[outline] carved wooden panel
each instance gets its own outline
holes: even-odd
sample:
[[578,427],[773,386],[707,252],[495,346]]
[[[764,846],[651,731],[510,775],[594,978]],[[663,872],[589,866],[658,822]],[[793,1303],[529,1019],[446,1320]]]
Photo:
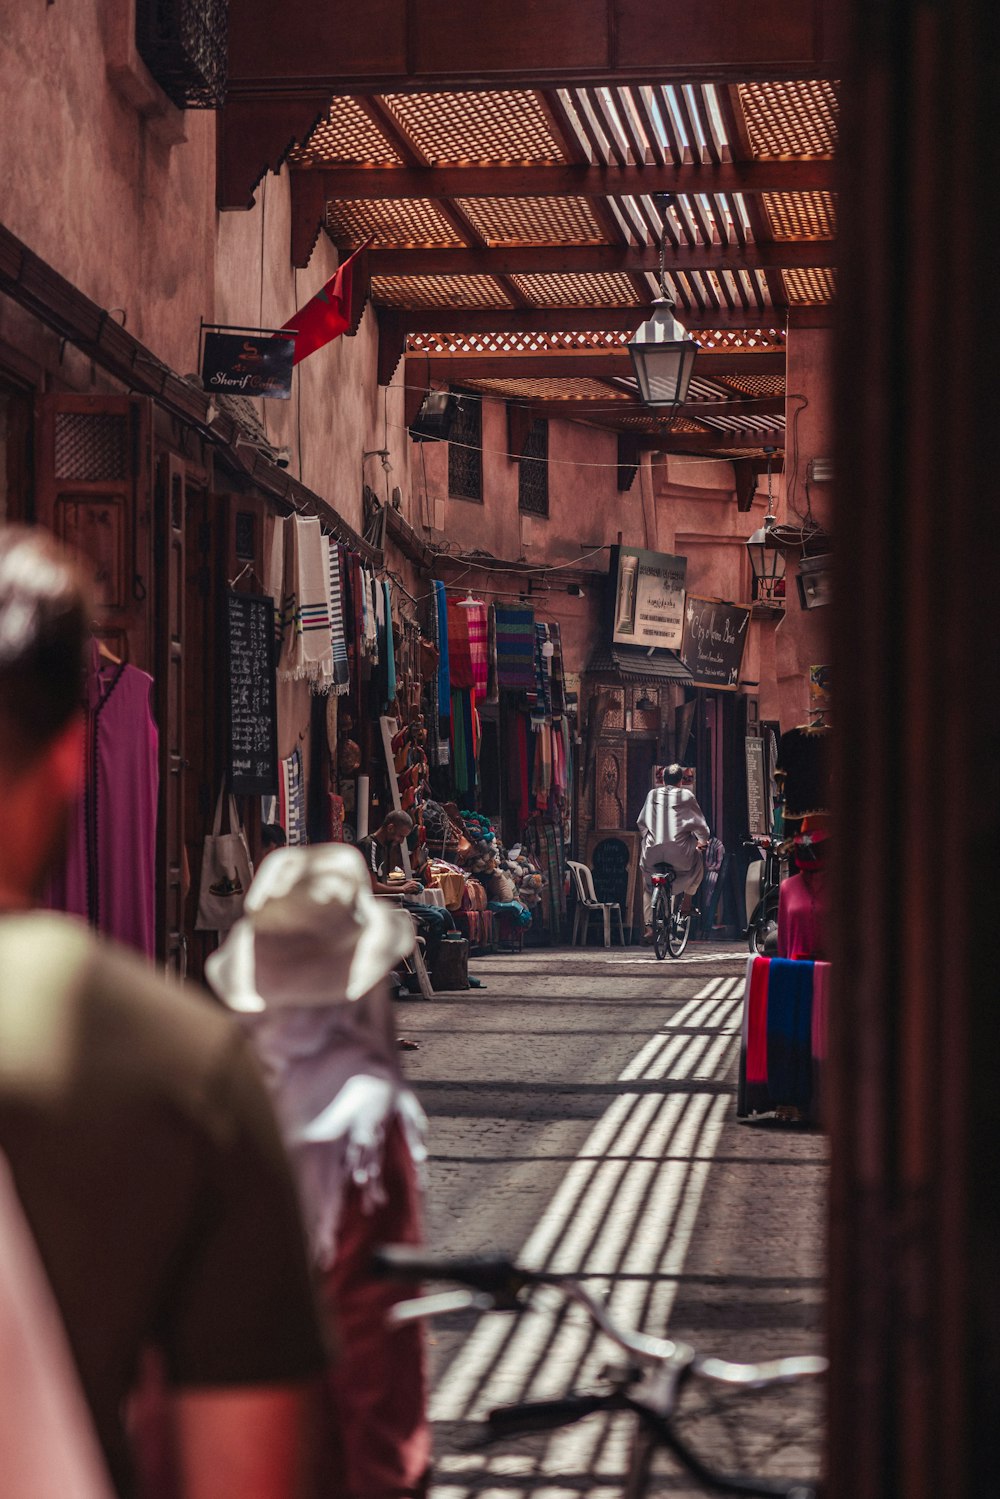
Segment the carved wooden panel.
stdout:
[[626,782],[625,744],[603,742],[598,746],[595,785],[595,826],[607,829],[618,829],[625,827]]

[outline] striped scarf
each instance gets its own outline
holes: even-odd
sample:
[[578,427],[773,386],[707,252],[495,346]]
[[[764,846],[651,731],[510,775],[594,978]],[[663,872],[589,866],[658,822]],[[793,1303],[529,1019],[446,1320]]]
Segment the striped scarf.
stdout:
[[284,581],[282,603],[283,637],[277,675],[281,680],[308,680],[316,692],[328,692],[333,682],[333,661],[330,619],[329,572],[320,522],[317,518],[295,515],[287,519],[284,554]]
[[338,696],[348,693],[350,686],[350,674],[347,650],[343,606],[342,561],[342,547],[337,543],[329,542],[330,616],[333,668],[333,692]]

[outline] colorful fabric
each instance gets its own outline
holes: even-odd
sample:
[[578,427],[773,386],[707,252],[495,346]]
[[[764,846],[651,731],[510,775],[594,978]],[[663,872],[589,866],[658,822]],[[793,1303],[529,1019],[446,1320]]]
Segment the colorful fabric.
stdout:
[[279,820],[286,833],[287,846],[302,845],[308,842],[306,826],[306,803],[301,750],[296,749],[290,758],[281,761],[281,774],[279,786]]
[[474,688],[476,679],[470,649],[469,620],[470,610],[454,599],[447,601],[447,624],[451,686],[453,694],[456,689],[468,690]]
[[561,634],[561,628],[558,622],[551,622],[548,627],[550,639],[553,645],[553,653],[550,664],[551,711],[555,716],[565,713],[565,673]]
[[468,642],[474,686],[477,700],[483,700],[487,695],[489,682],[488,659],[488,638],[487,609],[484,602],[472,605],[468,605],[463,609],[466,619]]
[[773,1112],[777,1108],[794,1108],[803,1120],[817,1118],[821,1099],[823,1066],[827,1051],[827,1026],[830,965],[826,963],[757,957],[749,959],[746,975],[737,1112],[740,1117]]
[[268,559],[265,569],[265,592],[274,599],[275,654],[277,659],[280,655],[285,630],[284,605],[284,558],[286,517],[276,515],[273,519]]
[[552,702],[549,670],[551,658],[546,656],[544,647],[549,643],[549,628],[547,624],[535,622],[535,644],[534,659],[536,702],[537,711],[548,717],[552,715]]
[[348,693],[350,686],[350,676],[343,607],[342,562],[343,548],[337,543],[328,541],[329,555],[328,566],[330,589],[330,617],[333,670],[332,692],[338,696]]
[[444,583],[439,580],[433,580],[436,607],[437,641],[439,652],[438,685],[438,712],[441,720],[449,720],[451,713],[451,685],[448,628],[447,599]]
[[772,960],[768,983],[767,1062],[769,1091],[778,1100],[807,1113],[812,1101],[812,1011],[813,963],[776,958]]
[[747,1083],[767,1084],[767,1007],[769,960],[761,956],[750,960],[749,985],[746,1001],[746,1011],[748,1019],[745,1072]]
[[499,687],[506,690],[530,692],[535,689],[534,656],[535,646],[534,614],[531,609],[494,604]]
[[281,616],[283,631],[277,677],[286,680],[308,680],[316,692],[330,691],[334,674],[329,591],[329,563],[319,519],[295,514],[286,520]]

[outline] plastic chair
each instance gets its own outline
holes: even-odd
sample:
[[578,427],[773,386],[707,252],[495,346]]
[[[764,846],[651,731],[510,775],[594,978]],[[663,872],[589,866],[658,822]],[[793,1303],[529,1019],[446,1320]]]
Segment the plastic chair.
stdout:
[[580,945],[586,945],[591,916],[600,914],[603,924],[604,946],[610,948],[612,935],[612,915],[616,916],[621,944],[625,945],[624,927],[620,904],[616,902],[602,902],[597,899],[591,869],[579,861],[567,860],[567,865],[572,873],[576,895],[576,907],[571,945],[576,945],[578,933],[581,939]]

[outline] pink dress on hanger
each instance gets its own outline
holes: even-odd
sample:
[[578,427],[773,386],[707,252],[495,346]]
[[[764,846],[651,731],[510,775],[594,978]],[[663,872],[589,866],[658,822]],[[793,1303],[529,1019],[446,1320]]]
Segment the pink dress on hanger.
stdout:
[[152,677],[125,663],[116,664],[101,658],[96,641],[92,643],[87,680],[87,734],[84,790],[70,829],[65,864],[52,880],[45,905],[86,918],[93,927],[153,959],[156,945],[156,834],[158,787],[158,733],[151,709]]

